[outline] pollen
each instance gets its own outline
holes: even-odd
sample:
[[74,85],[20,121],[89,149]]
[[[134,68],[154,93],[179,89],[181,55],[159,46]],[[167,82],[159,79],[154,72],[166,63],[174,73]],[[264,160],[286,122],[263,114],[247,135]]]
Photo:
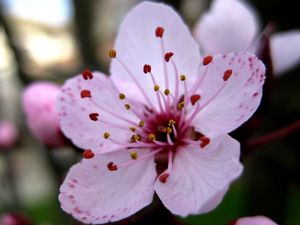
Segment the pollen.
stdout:
[[201,99],[201,96],[197,94],[193,95],[190,97],[191,104],[193,105],[197,104],[195,103]]
[[93,150],[87,149],[83,152],[83,155],[82,153],[83,158],[88,159],[90,159],[94,157],[96,155],[91,151]]
[[107,165],[108,170],[112,171],[116,171],[118,169],[117,165],[112,162],[109,162]]
[[116,54],[117,54],[116,50],[112,50],[114,49],[110,50],[109,51],[108,53],[110,58],[116,58]]
[[205,65],[207,65],[212,62],[213,58],[211,55],[209,55],[205,57],[204,56],[202,64]]
[[164,28],[159,26],[158,26],[155,31],[155,36],[159,38],[162,38],[164,33]]
[[131,159],[135,160],[139,157],[138,156],[137,152],[132,152],[130,153]]
[[136,130],[136,127],[132,126],[128,128],[133,132],[137,131]]
[[91,92],[88,90],[82,90],[80,94],[82,99],[83,98],[91,97]]
[[110,137],[110,133],[106,132],[103,134],[104,139],[108,139]]
[[139,123],[139,127],[143,127],[145,123],[142,119]]
[[126,98],[125,94],[121,93],[119,95],[119,99],[124,100]]
[[154,86],[154,89],[155,93],[157,91],[159,91],[160,87],[157,85]]
[[184,101],[182,101],[178,103],[177,106],[178,109],[181,110],[184,108]]
[[169,62],[171,58],[174,54],[173,52],[167,52],[166,54],[165,52],[164,58],[166,62]]
[[166,132],[167,134],[171,134],[173,131],[173,129],[169,127],[166,127]]
[[232,70],[230,69],[229,69],[225,71],[223,76],[223,80],[226,81],[227,81],[232,74]]
[[210,142],[210,138],[206,137],[207,136],[204,136],[200,137],[199,141],[201,142],[200,145],[201,148],[203,148],[209,144]]
[[146,74],[151,72],[151,66],[149,64],[145,64],[143,68],[143,72]]
[[132,142],[140,141],[141,140],[141,136],[137,134],[133,134],[135,135],[132,135],[131,139],[131,143]]
[[148,139],[151,141],[156,140],[156,137],[154,133],[150,133],[148,136]]
[[86,80],[90,79],[90,81],[93,77],[93,76],[92,72],[88,69],[85,69],[84,71],[83,69],[82,75],[84,80]]
[[169,120],[168,125],[170,128],[171,126],[176,124],[176,121],[172,119],[170,120]]
[[124,105],[127,110],[131,109],[130,108],[130,105],[128,104],[126,104]]
[[92,121],[98,121],[98,118],[99,114],[97,113],[91,113],[90,112],[89,117]]
[[180,74],[180,79],[181,81],[185,81],[186,80],[186,76],[182,74],[181,76]]
[[164,92],[164,93],[166,96],[170,94],[170,90],[169,89],[165,89]]

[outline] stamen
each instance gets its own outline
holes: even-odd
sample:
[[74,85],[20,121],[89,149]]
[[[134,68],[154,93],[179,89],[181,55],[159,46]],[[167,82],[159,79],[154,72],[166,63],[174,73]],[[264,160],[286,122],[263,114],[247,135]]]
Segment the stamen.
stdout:
[[170,94],[170,90],[169,89],[165,89],[164,92],[164,93],[166,96]]
[[223,76],[223,80],[226,81],[227,81],[232,74],[233,71],[230,69],[229,69],[225,71]]
[[151,142],[152,141],[156,140],[156,137],[154,133],[150,133],[148,136],[148,138]]
[[139,127],[144,127],[145,122],[142,120],[139,122]]
[[96,155],[91,151],[93,150],[87,149],[83,152],[83,155],[82,153],[83,158],[88,159],[90,159],[94,157]]
[[170,127],[175,124],[176,124],[176,121],[172,119],[170,121],[169,119],[168,126]]
[[163,183],[167,183],[166,182],[169,176],[169,173],[165,172],[159,176],[159,181]]
[[201,138],[199,139],[201,143],[200,142],[200,147],[203,148],[209,144],[210,142],[210,138],[209,138],[205,136],[201,136],[203,137],[199,137]]
[[173,133],[175,138],[177,138],[178,134],[174,124],[172,124]]
[[181,110],[184,108],[184,101],[182,101],[178,103],[177,106],[178,109]]
[[155,31],[155,36],[159,38],[162,38],[164,33],[164,28],[162,27],[157,27]]
[[110,137],[110,133],[106,132],[103,134],[104,139],[108,139]]
[[156,92],[159,91],[160,88],[159,85],[155,85],[154,88],[155,93]]
[[128,128],[133,132],[136,132],[136,127],[132,126]]
[[132,135],[131,139],[131,143],[132,142],[140,141],[141,140],[141,136],[137,134],[133,134],[135,135]]
[[119,99],[124,100],[126,98],[125,94],[121,93],[119,95]]
[[201,96],[197,94],[196,95],[192,95],[190,98],[191,104],[194,105],[195,105],[195,103],[201,99]]
[[209,55],[205,57],[204,56],[202,64],[205,65],[207,65],[212,62],[213,58],[211,55]]
[[116,50],[113,50],[113,49],[109,51],[109,57],[112,58],[116,58],[116,54],[117,54]]
[[186,76],[182,74],[181,76],[180,74],[180,79],[181,81],[185,81],[186,80]]
[[92,97],[91,94],[92,93],[88,90],[82,90],[80,94],[81,96],[81,98],[85,98],[90,97],[88,98]]
[[98,121],[98,118],[99,114],[97,113],[91,113],[90,112],[89,117],[92,121]]
[[138,156],[137,152],[131,152],[130,155],[133,160],[135,160],[139,157]]
[[173,52],[167,52],[166,54],[165,52],[164,58],[166,62],[170,62],[169,61],[174,54]]
[[143,72],[146,74],[151,72],[151,66],[149,64],[145,64],[143,68]]
[[124,105],[127,110],[131,109],[130,108],[130,105],[128,104],[126,104]]
[[[171,138],[169,133],[167,131],[167,141],[169,145],[174,145],[174,143]],[[170,127],[170,129],[171,129],[171,128]]]
[[90,81],[93,77],[93,76],[92,72],[88,69],[85,69],[84,71],[83,69],[82,75],[84,80],[86,80],[90,79]]
[[116,171],[118,169],[117,165],[112,162],[109,162],[107,165],[108,170],[112,171]]

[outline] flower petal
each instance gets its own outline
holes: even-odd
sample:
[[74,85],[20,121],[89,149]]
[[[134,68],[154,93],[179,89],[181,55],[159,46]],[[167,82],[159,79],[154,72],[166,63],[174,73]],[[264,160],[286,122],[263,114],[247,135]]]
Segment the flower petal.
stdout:
[[[162,90],[166,88],[164,74],[164,53],[169,52],[173,52],[174,56],[172,57],[178,69],[178,73],[191,76],[195,73],[198,66],[200,57],[199,48],[197,44],[193,39],[187,27],[182,21],[179,15],[171,8],[163,4],[144,2],[135,7],[125,18],[121,26],[116,40],[115,47],[117,54],[117,59],[113,59],[111,65],[112,78],[120,90],[125,93],[129,92],[128,95],[146,103],[144,98],[140,90],[136,86],[126,70],[120,63],[118,59],[122,61],[129,69],[134,77],[139,83],[144,91],[149,97],[153,104],[157,106],[155,93],[153,90],[153,84],[149,74],[143,74],[143,65],[148,64],[151,66],[153,75],[160,86]],[[166,63],[169,76],[169,87],[172,93],[175,83],[175,79],[174,70],[171,62]],[[156,38],[155,33],[157,27],[164,27],[164,33],[162,38]],[[162,52],[161,41],[163,39],[164,47],[164,52]]]
[[130,165],[125,167],[120,167],[115,171],[109,171],[106,164],[113,161],[117,165],[125,161],[131,160],[128,150],[124,150],[105,154],[97,155],[91,159],[85,159],[71,168],[65,180],[60,189],[59,199],[64,210],[72,215],[77,219],[85,223],[100,224],[119,220],[127,217],[149,204],[152,200],[154,192],[154,186],[156,174],[155,168],[154,157],[150,158],[137,160]]
[[275,75],[279,75],[294,67],[298,64],[299,66],[300,60],[300,30],[293,30],[288,32],[278,33],[276,34],[271,37],[271,43],[270,41],[271,49],[271,53],[274,71]]
[[257,34],[259,25],[255,13],[247,4],[242,1],[236,0],[214,0],[210,10],[202,16],[198,22],[194,31],[196,39],[206,54],[219,54],[247,50],[249,46]]
[[[80,76],[69,79],[63,87],[62,91],[57,100],[57,105],[59,112],[61,127],[66,136],[71,139],[74,144],[81,148],[87,149],[91,149],[96,152],[106,152],[120,148],[121,146],[107,139],[102,138],[105,132],[109,132],[112,139],[116,139],[121,143],[126,143],[129,141],[132,134],[129,128],[132,124],[125,120],[135,121],[136,125],[138,124],[139,120],[132,112],[124,107],[124,104],[127,103],[127,98],[123,100],[119,99],[119,93],[110,79],[104,75],[99,73],[93,73],[94,77],[92,80],[85,80]],[[81,98],[81,90],[88,90],[91,94],[91,98],[87,97]],[[93,120],[89,116],[93,113],[98,113],[98,116],[92,116]]]
[[221,135],[211,139],[211,143],[201,150],[200,147],[189,146],[185,148],[178,149],[176,153],[172,170],[166,183],[162,183],[158,180],[156,181],[155,190],[165,206],[173,213],[182,216],[186,216],[190,214],[194,214],[203,213],[216,207],[223,197],[230,183],[239,176],[242,170],[242,166],[239,161],[240,149],[239,143],[227,135]]
[[264,216],[255,216],[253,217],[247,217],[241,218],[236,221],[235,225],[277,225],[277,224],[268,218]]
[[214,57],[213,61],[203,69],[203,74],[201,74],[200,79],[204,78],[195,93],[201,94],[201,99],[199,103],[202,108],[192,124],[200,131],[204,131],[204,126],[209,131],[213,131],[219,133],[227,133],[233,130],[249,119],[258,107],[262,96],[262,87],[265,77],[265,68],[261,61],[255,56],[250,53],[242,52],[238,53],[231,53],[223,56],[219,55]]

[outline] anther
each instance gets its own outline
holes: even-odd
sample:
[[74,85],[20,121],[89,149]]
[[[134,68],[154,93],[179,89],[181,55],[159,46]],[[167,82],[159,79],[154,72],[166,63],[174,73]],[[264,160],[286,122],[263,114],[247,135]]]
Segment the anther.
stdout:
[[131,159],[135,160],[139,157],[138,156],[137,152],[132,152],[130,153]]
[[128,128],[133,132],[137,131],[136,130],[136,127],[132,126]]
[[169,176],[169,173],[165,173],[167,172],[164,173],[159,176],[159,181],[163,183],[167,183],[166,182]]
[[156,140],[156,137],[154,133],[150,133],[148,136],[148,139],[151,141]]
[[83,69],[82,75],[84,80],[92,79],[93,78],[93,74],[92,73],[89,69],[85,69],[84,71]]
[[109,162],[107,165],[108,170],[112,171],[116,171],[118,169],[117,165],[112,162]]
[[173,52],[167,52],[166,54],[165,52],[164,58],[166,62],[170,62],[169,61],[174,54]]
[[159,38],[162,38],[164,33],[164,28],[162,27],[157,27],[155,31],[155,36]]
[[164,93],[166,96],[170,94],[170,90],[169,89],[165,89],[164,92]]
[[143,68],[143,72],[146,74],[151,72],[151,66],[149,64],[145,64]]
[[181,81],[185,81],[186,80],[186,76],[182,74],[181,76],[180,74],[180,79]]
[[176,124],[176,121],[172,119],[170,120],[169,120],[168,125],[170,128],[171,126]]
[[116,54],[117,54],[116,50],[113,50],[113,49],[108,52],[110,53],[108,53],[110,58],[116,58]]
[[169,127],[166,127],[166,132],[167,134],[171,134],[173,131],[173,129]]
[[125,94],[121,93],[119,95],[119,99],[124,100],[126,98]]
[[209,138],[205,136],[201,136],[203,137],[199,137],[201,138],[199,139],[201,143],[200,142],[200,147],[203,148],[209,144],[210,142],[210,138]]
[[106,140],[107,139],[110,137],[110,133],[106,132],[103,134],[103,136]]
[[178,109],[181,110],[184,108],[184,101],[182,101],[178,103],[177,106]]
[[91,113],[90,112],[89,117],[92,121],[98,121],[98,118],[99,114],[97,113]]
[[211,55],[209,55],[203,58],[203,63],[202,61],[203,65],[207,65],[212,62],[213,58]]
[[135,135],[132,135],[131,140],[131,142],[135,142],[141,140],[141,136],[137,134],[133,134]]
[[201,99],[201,96],[197,94],[193,95],[190,97],[191,104],[194,105],[195,105],[195,103]]
[[154,86],[154,91],[159,91],[160,87],[157,85]]
[[165,134],[166,130],[166,127],[165,127],[161,125],[160,124],[157,128],[158,131],[160,132],[164,132]]
[[230,69],[229,69],[225,71],[223,76],[223,80],[226,81],[227,81],[232,74],[232,70]]
[[142,119],[139,123],[139,127],[143,127],[145,123]]
[[87,149],[83,152],[83,155],[82,153],[83,158],[88,159],[90,159],[94,157],[96,155],[91,151],[93,150]]
[[124,105],[127,110],[131,109],[130,108],[130,105],[128,104],[126,104]]
[[81,98],[91,97],[91,92],[88,90],[82,90],[80,94],[81,96]]

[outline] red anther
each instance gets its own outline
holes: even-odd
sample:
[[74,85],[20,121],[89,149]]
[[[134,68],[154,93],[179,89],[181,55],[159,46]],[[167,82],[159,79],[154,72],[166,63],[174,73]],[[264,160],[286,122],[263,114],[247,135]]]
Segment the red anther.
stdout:
[[80,94],[81,96],[81,98],[91,97],[91,92],[88,90],[82,90]]
[[162,27],[157,27],[155,31],[155,36],[161,38],[163,37],[164,32],[164,28]]
[[200,142],[200,147],[203,148],[209,144],[210,142],[210,138],[209,138],[205,136],[201,136],[203,137],[199,137],[201,138],[199,139],[201,143]]
[[192,95],[190,98],[191,104],[194,105],[195,105],[196,102],[201,99],[201,96],[197,94],[196,95]]
[[159,176],[159,181],[163,183],[166,183],[169,176],[169,173],[164,173]]
[[84,79],[85,80],[92,79],[93,78],[93,74],[92,73],[89,69],[85,69],[84,71],[83,69],[82,75]]
[[169,52],[165,53],[165,54],[164,58],[166,62],[170,62],[169,61],[174,54],[173,52]]
[[203,65],[207,65],[212,62],[213,58],[211,55],[209,55],[203,58],[203,63],[202,61]]
[[97,113],[93,113],[89,114],[89,116],[92,121],[97,121],[98,119],[99,114]]
[[112,171],[116,171],[118,169],[117,164],[116,166],[113,162],[109,162],[107,165],[108,170]]
[[83,158],[88,159],[90,159],[94,157],[96,155],[91,151],[93,150],[87,149],[83,152],[83,155],[82,153]]
[[232,70],[230,69],[229,69],[225,71],[223,76],[223,80],[226,81],[227,81],[232,74]]
[[143,68],[143,72],[146,74],[151,72],[151,66],[149,64],[145,64]]

